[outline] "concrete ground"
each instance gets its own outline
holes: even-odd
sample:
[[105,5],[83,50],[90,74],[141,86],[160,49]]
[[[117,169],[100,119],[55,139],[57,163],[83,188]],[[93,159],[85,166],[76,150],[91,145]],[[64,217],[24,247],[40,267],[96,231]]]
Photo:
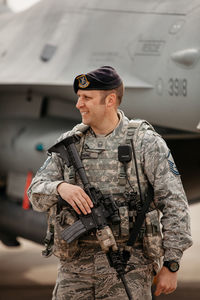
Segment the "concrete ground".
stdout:
[[[21,239],[21,246],[18,248],[9,248],[0,243],[0,300],[50,300],[53,287],[56,279],[57,265],[57,258],[53,257],[46,259],[41,256],[41,252],[43,247],[37,244]],[[194,244],[191,248],[184,253],[181,268],[179,272],[179,284],[176,292],[170,295],[157,297],[158,300],[187,300],[200,300],[200,259],[199,255],[200,249],[200,228],[199,224],[200,214],[200,204],[196,204],[191,206],[190,205],[192,225],[192,232]]]

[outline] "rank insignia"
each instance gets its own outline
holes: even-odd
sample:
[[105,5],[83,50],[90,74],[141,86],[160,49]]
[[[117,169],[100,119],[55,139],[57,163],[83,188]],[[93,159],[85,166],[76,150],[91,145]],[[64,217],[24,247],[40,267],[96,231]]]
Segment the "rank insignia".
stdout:
[[176,175],[180,175],[178,170],[175,164],[172,156],[170,151],[169,151],[167,159],[168,159],[168,162],[170,169],[171,172]]
[[85,74],[83,74],[78,77],[77,78],[78,82],[79,82],[78,86],[81,88],[87,88],[88,87],[90,83],[87,78]]

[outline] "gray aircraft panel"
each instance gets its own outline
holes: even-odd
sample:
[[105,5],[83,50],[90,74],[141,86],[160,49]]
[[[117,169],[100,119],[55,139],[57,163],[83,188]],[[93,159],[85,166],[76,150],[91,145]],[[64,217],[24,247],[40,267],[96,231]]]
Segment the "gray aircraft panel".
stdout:
[[170,0],[166,1],[154,0],[149,1],[143,0],[127,0],[123,1],[123,6],[121,0],[117,0],[113,1],[101,0],[103,1],[88,1],[86,9],[91,8],[95,10],[99,9],[108,10],[122,11],[130,13],[135,12],[139,13],[158,14],[169,14],[184,15],[191,12],[193,10],[200,6],[199,0],[195,0],[188,2],[188,0],[175,0],[177,1]]
[[[19,82],[35,83],[42,82],[66,84],[71,84],[73,76],[76,73],[94,66],[96,67],[98,63],[112,62],[122,68],[129,71],[131,59],[127,55],[127,48],[133,46],[133,41],[137,38],[138,32],[143,30],[149,32],[147,29],[152,22],[150,13],[144,22],[139,13],[148,11],[146,7],[147,3],[144,1],[139,2],[127,1],[123,7],[140,7],[128,15],[124,11],[119,15],[114,11],[107,11],[107,6],[105,1],[101,2],[101,6],[105,4],[105,11],[98,11],[99,2],[94,2],[93,6],[97,6],[93,12],[86,8],[92,3],[87,1],[71,5],[71,1],[59,1],[61,5],[57,5],[54,1],[48,0],[48,5],[43,1],[28,11],[17,14],[6,28],[0,31],[1,40],[4,41],[4,51],[6,51],[6,44],[9,45],[9,51],[0,62],[4,71],[0,77],[0,82],[21,83]],[[39,60],[46,45],[52,46],[56,47],[52,62],[46,62]],[[150,1],[149,4],[154,10],[157,2],[157,9],[162,11],[166,6],[161,5],[160,1]],[[110,28],[119,35],[113,35],[111,39],[108,33],[106,37],[104,32],[108,32],[108,28]],[[120,7],[121,1],[112,2],[112,6]],[[160,31],[160,36],[163,36],[164,29]],[[177,6],[171,3],[167,3],[173,7]],[[133,31],[135,27],[141,29]],[[181,8],[189,6],[181,5]],[[128,75],[133,75],[128,71]],[[160,20],[163,18],[161,13]],[[21,72],[18,72],[20,66]],[[87,44],[89,39],[90,45]],[[32,61],[29,60],[31,55]],[[155,23],[155,15],[153,19]],[[85,58],[83,62],[83,55]]]

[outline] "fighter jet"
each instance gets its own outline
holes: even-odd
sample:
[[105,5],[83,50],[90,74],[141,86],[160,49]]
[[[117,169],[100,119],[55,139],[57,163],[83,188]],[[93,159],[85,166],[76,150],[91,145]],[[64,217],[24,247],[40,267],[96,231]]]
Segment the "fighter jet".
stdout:
[[112,65],[125,81],[125,95],[122,108],[129,118],[141,118],[151,122],[167,141],[180,171],[190,203],[200,200],[199,186],[200,164],[199,150],[200,144],[200,87],[199,83],[200,65],[200,5],[199,0],[168,0],[164,1],[156,0],[103,0],[99,1],[43,0],[27,10],[16,14],[5,12],[0,13],[0,130],[1,134],[0,145],[0,184],[1,188],[0,201],[0,238],[6,245],[18,245],[17,237],[21,236],[40,243],[45,233],[45,217],[31,210],[22,210],[30,206],[26,197],[26,190],[32,176],[42,164],[46,157],[46,149],[55,142],[61,133],[70,129],[81,119],[75,107],[76,98],[72,86],[74,77],[78,74],[85,73],[104,65]]

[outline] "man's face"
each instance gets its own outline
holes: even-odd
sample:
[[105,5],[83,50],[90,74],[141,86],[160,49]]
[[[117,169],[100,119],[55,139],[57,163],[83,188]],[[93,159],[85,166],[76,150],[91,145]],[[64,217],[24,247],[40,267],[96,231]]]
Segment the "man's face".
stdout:
[[102,92],[98,90],[81,90],[79,89],[77,93],[78,97],[78,101],[77,102],[76,107],[80,112],[82,117],[82,121],[85,125],[89,125],[94,131],[97,127],[97,130],[102,123],[103,122],[106,110],[106,106],[105,101],[102,101]]

